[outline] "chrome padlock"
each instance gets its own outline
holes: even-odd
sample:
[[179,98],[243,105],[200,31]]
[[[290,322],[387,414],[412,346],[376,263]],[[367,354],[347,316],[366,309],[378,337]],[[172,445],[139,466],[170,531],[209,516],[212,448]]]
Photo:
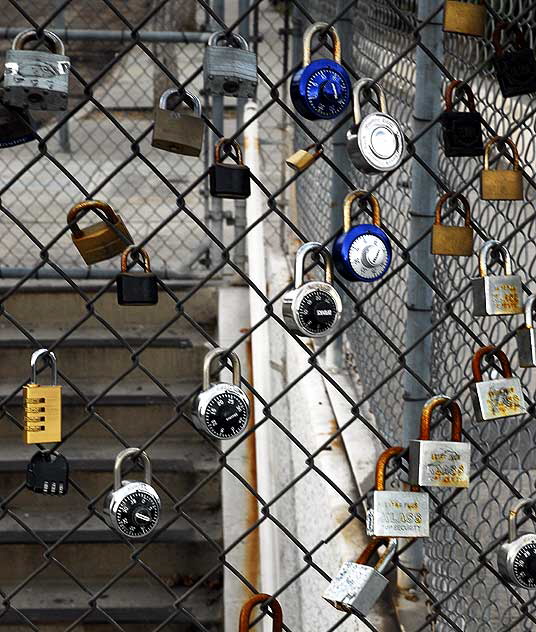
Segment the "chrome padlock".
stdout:
[[[482,247],[479,254],[479,276],[471,279],[473,299],[473,315],[480,316],[519,314],[523,312],[522,299],[522,284],[520,276],[512,274],[512,267],[510,255],[506,247],[496,240],[489,240]],[[503,256],[504,275],[488,276],[487,259],[489,253],[494,250],[499,250]]]
[[[458,80],[452,80],[447,87],[445,95],[445,110],[441,117],[444,152],[447,157],[456,157],[479,156],[484,152],[481,115],[476,110],[474,94],[468,84],[464,85]],[[458,90],[466,96],[469,106],[469,111],[453,111],[453,90]]]
[[[287,327],[296,335],[316,338],[325,336],[332,332],[339,320],[342,312],[342,301],[339,294],[332,284],[333,274],[331,255],[317,242],[309,242],[301,246],[296,253],[295,264],[295,278],[294,289],[284,295],[282,301],[282,314]],[[306,255],[316,251],[323,260],[325,268],[324,281],[314,281],[304,282],[304,266]]]
[[36,138],[34,130],[36,126],[34,121],[31,118],[27,110],[5,106],[0,103],[0,148],[16,146],[30,141]]
[[[448,192],[441,196],[436,206],[434,224],[432,228],[431,250],[432,254],[458,256],[471,256],[473,252],[473,231],[471,225],[470,207],[467,198],[461,194],[452,192]],[[444,203],[451,198],[462,202],[464,209],[464,226],[446,226],[441,223],[441,213]]]
[[[359,281],[372,282],[381,278],[388,270],[392,256],[392,252],[389,238],[380,226],[380,209],[378,201],[374,196],[363,191],[354,191],[345,196],[343,214],[343,233],[339,235],[334,243],[332,254],[335,266],[340,275],[350,281]],[[351,226],[351,210],[353,202],[363,197],[368,200],[372,209],[373,223]]]
[[516,338],[517,342],[520,366],[525,368],[536,367],[536,333],[534,327],[533,316],[533,312],[535,305],[536,295],[531,295],[527,300],[524,307],[525,323],[516,331]]
[[[360,171],[367,174],[373,174],[393,171],[400,165],[403,159],[406,145],[403,133],[399,123],[388,114],[384,92],[379,84],[374,84],[371,78],[362,78],[353,85],[353,111],[354,123],[347,132],[347,151],[350,159],[355,167]],[[362,91],[368,87],[373,91],[378,99],[379,111],[369,114],[362,119],[360,101]]]
[[[228,352],[220,348],[216,348],[206,354],[203,369],[203,386],[194,403],[192,410],[192,416],[195,426],[205,434],[214,439],[234,439],[245,431],[249,422],[250,410],[249,400],[245,392],[240,388],[241,376],[240,360],[235,352]],[[211,384],[211,371],[215,362],[223,355],[228,355],[231,361],[233,376],[233,384],[220,382]]]
[[[519,164],[519,154],[515,144],[510,138],[503,138],[496,136],[487,141],[484,148],[484,160],[480,183],[481,194],[480,195],[482,200],[499,200],[516,201],[524,199],[522,171]],[[513,156],[513,169],[497,169],[493,170],[489,168],[489,156],[492,146],[501,141],[505,142],[511,149]]]
[[304,171],[314,163],[320,156],[323,153],[324,149],[322,145],[311,144],[304,149],[300,149],[293,153],[286,161],[287,165],[294,170],[300,172]]
[[[505,353],[494,346],[490,345],[477,350],[472,359],[472,369],[474,382],[470,387],[476,417],[478,421],[485,421],[510,417],[525,414],[527,410],[523,392],[520,380],[512,376],[511,366]],[[483,381],[481,364],[482,358],[488,354],[493,355],[498,359],[501,365],[503,377],[498,379]]]
[[536,533],[526,533],[518,536],[517,525],[517,518],[520,510],[526,507],[532,508],[536,500],[529,498],[523,498],[509,511],[508,524],[508,542],[502,544],[498,552],[498,569],[503,578],[512,584],[529,589],[536,589]]
[[248,42],[240,35],[233,33],[227,34],[223,31],[212,33],[205,50],[203,66],[204,76],[204,90],[213,95],[224,95],[245,98],[255,98],[257,85],[257,58],[255,52],[249,50]]
[[[329,586],[323,595],[324,599],[337,609],[350,613],[357,613],[364,617],[368,614],[388,585],[390,581],[384,576],[396,553],[398,544],[397,539],[380,538],[371,541],[356,562],[346,562],[332,580]],[[386,550],[374,568],[367,564],[370,558],[382,544],[386,544]]]
[[[493,63],[501,92],[504,97],[510,97],[528,94],[536,92],[536,58],[534,52],[526,41],[525,34],[517,24],[513,25],[506,22],[498,22],[495,28],[492,40],[495,51]],[[509,30],[509,35],[513,35],[514,39],[509,50],[505,51],[501,42],[502,32]]]
[[172,96],[181,99],[178,89],[168,89],[161,95],[158,108],[155,113],[155,119],[151,144],[154,147],[182,155],[199,156],[201,152],[204,133],[204,123],[201,117],[201,103],[198,97],[185,90],[182,99],[189,111],[179,105],[179,109],[169,109],[169,103]]
[[[459,405],[444,395],[438,395],[429,399],[424,405],[421,416],[419,440],[410,440],[409,451],[409,480],[411,484],[430,487],[465,488],[469,486],[469,477],[471,458],[471,445],[462,441],[462,417]],[[432,413],[434,409],[447,403],[452,417],[451,441],[444,441],[430,440],[430,426]]]
[[63,42],[55,33],[46,30],[42,33],[44,42],[51,52],[35,50],[23,50],[27,44],[41,39],[33,28],[19,33],[13,41],[12,48],[6,52],[3,88],[0,88],[0,97],[5,104],[16,107],[50,111],[63,110],[67,109],[70,64],[70,60],[65,54]]
[[[146,453],[136,448],[127,448],[116,456],[114,468],[114,482],[113,489],[108,495],[104,503],[103,514],[108,525],[127,538],[132,539],[142,539],[150,535],[158,525],[161,508],[161,502],[157,492],[152,485],[152,470],[150,461]],[[122,480],[122,467],[125,460],[134,456],[140,456],[144,463],[144,474],[145,482],[140,481]]]
[[412,485],[410,491],[385,490],[385,470],[390,459],[402,453],[406,449],[397,446],[389,448],[382,453],[377,461],[375,479],[375,489],[372,493],[367,513],[367,535],[383,537],[402,537],[409,538],[429,536],[429,498],[427,493],[419,491],[419,487]]

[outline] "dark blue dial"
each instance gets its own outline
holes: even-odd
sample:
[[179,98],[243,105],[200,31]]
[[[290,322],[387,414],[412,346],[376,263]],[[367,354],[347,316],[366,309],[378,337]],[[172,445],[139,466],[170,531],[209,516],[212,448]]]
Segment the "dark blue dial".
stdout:
[[352,227],[349,231],[339,236],[333,245],[333,261],[339,274],[349,281],[373,282],[381,278],[387,271],[391,263],[392,251],[389,239],[383,230],[378,226],[371,224],[364,224]]

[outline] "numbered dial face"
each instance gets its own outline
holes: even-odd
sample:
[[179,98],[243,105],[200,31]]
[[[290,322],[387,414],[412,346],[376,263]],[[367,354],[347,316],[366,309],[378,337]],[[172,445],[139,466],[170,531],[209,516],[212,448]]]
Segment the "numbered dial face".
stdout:
[[369,280],[379,279],[386,271],[389,265],[389,258],[388,251],[384,243],[378,236],[366,233],[360,236],[352,242],[349,252],[349,261],[353,271],[360,277]]
[[341,73],[331,68],[321,68],[311,74],[306,83],[306,97],[309,105],[316,114],[323,118],[334,118],[344,111],[347,106],[349,98],[349,91],[347,82]]
[[316,334],[320,334],[329,331],[336,320],[338,313],[337,306],[333,297],[327,292],[317,289],[306,294],[302,299],[297,310],[297,315],[300,325],[307,331]]
[[155,496],[142,489],[138,489],[128,494],[124,497],[115,510],[115,518],[117,526],[120,532],[127,537],[132,538],[141,538],[146,536],[151,533],[158,523],[160,512],[160,505]]
[[536,540],[524,545],[515,556],[512,566],[513,573],[517,582],[521,585],[528,588],[536,588]]
[[236,437],[244,431],[249,421],[249,403],[246,395],[231,388],[223,389],[209,401],[204,414],[204,419],[208,432],[213,436],[220,439],[230,439]]
[[391,117],[382,113],[377,113],[366,116],[359,127],[358,133],[359,143],[365,159],[376,171],[390,171],[396,168],[402,160],[405,147],[405,141],[401,130],[397,122]]

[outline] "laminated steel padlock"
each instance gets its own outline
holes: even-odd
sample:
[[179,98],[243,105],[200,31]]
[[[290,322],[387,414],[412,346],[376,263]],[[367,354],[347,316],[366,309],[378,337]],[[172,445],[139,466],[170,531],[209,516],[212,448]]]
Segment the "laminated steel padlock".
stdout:
[[41,39],[36,31],[31,29],[19,33],[15,38],[12,45],[12,49],[6,52],[4,78],[4,83],[0,90],[0,97],[5,104],[16,107],[52,111],[63,110],[67,109],[70,63],[69,59],[65,54],[63,42],[54,32],[43,30],[43,41],[51,52],[36,50],[24,50],[25,46],[31,42]]
[[[214,162],[209,171],[209,183],[211,196],[219,198],[242,199],[248,198],[251,192],[250,177],[250,168],[243,164],[242,153],[239,143],[235,140],[231,140],[226,138],[222,138],[215,144]],[[221,151],[227,148],[234,149],[238,163],[222,163]]]
[[[378,201],[374,196],[363,191],[354,191],[345,196],[343,214],[343,233],[339,235],[334,243],[332,254],[334,263],[337,270],[344,278],[350,281],[359,281],[372,282],[381,278],[388,270],[392,256],[392,251],[389,239],[380,226],[380,209]],[[351,210],[353,202],[363,197],[367,199],[372,209],[373,223],[351,226]]]
[[240,35],[233,33],[227,34],[223,31],[212,33],[205,50],[203,66],[204,78],[204,90],[213,95],[224,95],[245,98],[255,98],[257,85],[257,58],[255,52],[249,50],[248,42]]
[[[158,285],[156,275],[151,272],[149,256],[145,250],[141,248],[128,247],[122,254],[121,259],[121,273],[118,274],[116,281],[117,294],[118,304],[124,306],[137,306],[154,305],[158,303]],[[141,254],[143,262],[143,272],[128,272],[128,256],[134,254]]]
[[[396,553],[398,544],[397,539],[379,538],[371,540],[356,562],[345,562],[324,593],[323,598],[339,610],[351,613],[356,613],[366,617],[389,584],[389,580],[384,576]],[[369,559],[384,543],[386,550],[374,568],[368,565]]]
[[[114,480],[113,489],[105,499],[103,510],[104,516],[108,525],[127,538],[132,539],[143,539],[150,535],[158,525],[161,508],[161,502],[157,492],[152,485],[152,470],[150,461],[146,453],[136,448],[127,448],[116,456],[114,468]],[[122,480],[122,466],[126,459],[133,456],[142,458],[144,465],[144,474],[145,482],[140,481]]]
[[[185,90],[183,98],[177,89],[168,89],[161,96],[158,108],[155,112],[155,118],[151,146],[178,154],[192,156],[199,156],[201,152],[204,133],[204,123],[201,117],[201,103],[198,97]],[[171,98],[182,99],[190,111],[180,106],[176,110],[169,106]]]
[[536,333],[534,327],[534,319],[533,314],[535,306],[536,295],[531,295],[527,300],[524,307],[525,323],[516,331],[516,338],[517,342],[520,366],[525,368],[536,367]]
[[[512,376],[511,366],[505,353],[494,346],[490,345],[477,350],[472,359],[472,369],[474,381],[470,388],[477,421],[485,421],[521,415],[527,412],[525,401],[520,380]],[[503,377],[499,379],[483,381],[482,376],[481,361],[485,355],[494,355],[500,362],[502,369]]]
[[[112,207],[106,203],[95,200],[87,200],[72,207],[67,216],[67,222],[70,226],[72,233],[72,240],[87,265],[97,263],[121,254],[127,246],[133,243],[132,238],[121,217],[113,211]],[[80,229],[77,223],[78,216],[84,212],[93,209],[101,210],[105,215],[108,221],[101,221],[84,229]]]
[[[513,26],[506,22],[499,22],[494,31],[492,40],[495,51],[493,63],[499,85],[503,96],[510,97],[529,94],[536,92],[536,59],[533,51],[527,44],[524,31],[520,29],[518,25]],[[508,30],[508,34],[514,36],[511,50],[505,50],[501,42],[502,32]]]
[[[481,116],[476,110],[474,95],[469,85],[464,85],[458,80],[452,80],[447,87],[445,95],[445,110],[441,117],[444,152],[447,157],[482,156],[484,149],[482,131],[482,121]],[[468,98],[469,111],[453,111],[453,94],[456,89]]]
[[478,37],[484,37],[485,33],[487,10],[483,0],[477,0],[477,5],[467,0],[445,0],[443,30],[447,32],[456,33]]
[[[332,284],[333,278],[332,259],[328,251],[318,242],[309,242],[301,246],[296,253],[295,264],[295,277],[294,288],[284,295],[282,301],[282,310],[283,318],[288,328],[297,335],[315,338],[325,336],[333,331],[340,318],[342,311],[342,301],[339,294]],[[306,255],[317,252],[322,259],[325,267],[324,281],[314,281],[304,282],[304,266]]]
[[[55,354],[43,348],[34,352],[31,357],[32,382],[23,387],[23,399],[24,421],[23,439],[26,444],[61,442],[61,419],[62,409],[61,392],[62,386],[57,384],[57,367]],[[43,356],[52,369],[52,385],[37,384],[37,360]]]
[[419,491],[419,487],[412,485],[411,491],[385,490],[385,470],[389,460],[405,451],[404,447],[391,447],[383,452],[377,461],[375,479],[375,486],[367,512],[367,535],[382,537],[403,537],[408,538],[429,536],[429,498],[427,493]]
[[16,146],[30,141],[36,138],[35,131],[35,123],[31,118],[27,110],[5,106],[0,103],[0,148]]
[[[430,487],[438,487],[465,488],[469,486],[469,477],[471,458],[471,445],[462,441],[462,417],[459,405],[444,395],[438,395],[429,399],[424,405],[421,416],[419,440],[410,440],[409,451],[409,480],[411,484]],[[430,428],[432,412],[435,408],[447,404],[452,417],[451,441],[430,440]]]
[[270,595],[261,593],[252,596],[246,601],[240,611],[239,624],[239,632],[249,632],[250,628],[250,624],[251,614],[255,606],[259,605],[265,602],[269,602],[269,606],[272,612],[273,621],[272,626],[272,632],[283,632],[283,615],[281,607],[278,601]]
[[39,450],[32,457],[27,467],[26,478],[26,487],[35,493],[54,495],[65,495],[68,490],[69,464],[66,458],[62,455],[56,452],[47,451],[47,452]]
[[[371,78],[362,78],[356,82],[353,88],[353,113],[354,123],[347,132],[347,151],[350,159],[355,167],[362,172],[368,174],[373,174],[393,171],[400,165],[403,159],[406,145],[403,133],[399,123],[388,114],[384,92],[379,84],[374,84]],[[361,94],[368,87],[375,93],[379,106],[379,111],[369,114],[362,118],[360,102]]]
[[[305,31],[303,39],[303,64],[301,69],[296,72],[292,78],[290,86],[290,94],[293,105],[299,114],[309,120],[332,119],[340,115],[349,106],[351,91],[351,80],[349,74],[341,64],[341,44],[338,34],[334,27],[325,22],[318,22],[313,24]],[[334,59],[321,58],[311,61],[311,43],[314,35],[325,30],[332,42],[334,54]]]
[[[192,418],[197,428],[213,439],[234,439],[245,431],[249,422],[250,408],[248,397],[240,387],[241,377],[241,369],[239,357],[233,352],[227,352],[223,349],[216,348],[205,355],[203,370],[203,386],[194,403],[192,410]],[[220,382],[211,384],[211,371],[216,360],[219,360],[222,355],[228,355],[232,364],[233,384]]]
[[[432,254],[440,255],[461,256],[471,256],[473,252],[473,231],[471,225],[470,208],[468,200],[464,195],[452,192],[448,192],[441,196],[435,208],[435,218],[432,230],[431,250]],[[441,212],[445,202],[450,199],[458,200],[462,202],[464,209],[464,226],[446,226],[441,223]]]
[[287,165],[294,170],[300,172],[304,171],[314,163],[320,156],[323,153],[324,149],[322,145],[312,144],[303,149],[299,149],[286,160]]
[[[473,315],[478,316],[506,315],[523,313],[522,297],[523,293],[520,275],[513,275],[510,255],[506,247],[496,240],[488,240],[482,247],[479,254],[479,276],[471,279],[473,299]],[[488,275],[487,263],[488,253],[499,250],[503,259],[504,275]]]
[[[498,136],[489,139],[484,148],[484,162],[483,169],[481,173],[481,198],[484,200],[523,200],[524,196],[523,191],[523,179],[522,172],[519,165],[519,156],[517,148],[514,142],[508,138],[502,138]],[[489,165],[489,156],[492,146],[501,141],[507,143],[512,151],[514,160],[513,165],[513,169],[502,169],[490,170]]]
[[536,533],[526,533],[518,536],[517,520],[519,512],[526,507],[532,510],[536,500],[529,498],[525,498],[518,501],[509,513],[508,522],[508,542],[502,544],[498,552],[498,568],[503,578],[512,584],[529,589],[536,589]]

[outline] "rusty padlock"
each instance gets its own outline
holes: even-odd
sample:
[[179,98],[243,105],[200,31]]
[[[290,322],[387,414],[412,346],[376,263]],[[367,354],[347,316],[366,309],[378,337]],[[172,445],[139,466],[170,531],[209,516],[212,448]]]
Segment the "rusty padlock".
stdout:
[[251,615],[254,608],[264,602],[270,600],[270,607],[272,611],[273,622],[272,627],[272,632],[283,632],[283,616],[281,607],[278,601],[270,595],[262,593],[259,593],[249,598],[244,604],[240,612],[239,625],[239,632],[249,632]]

